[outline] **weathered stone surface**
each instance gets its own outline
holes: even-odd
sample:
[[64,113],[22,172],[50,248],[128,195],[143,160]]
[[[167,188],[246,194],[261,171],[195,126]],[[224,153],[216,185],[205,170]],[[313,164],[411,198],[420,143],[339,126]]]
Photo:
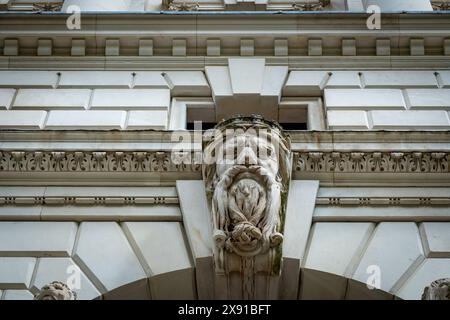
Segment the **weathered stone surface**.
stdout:
[[325,104],[328,109],[402,109],[406,109],[401,90],[389,89],[325,89],[324,94]]
[[388,111],[390,112],[382,111],[371,111],[371,115],[373,123],[373,129],[424,129],[446,129],[450,128],[449,119],[445,111]]
[[362,111],[333,111],[327,111],[328,119],[328,125],[330,129],[368,129],[368,122],[366,112]]
[[109,222],[83,222],[80,227],[77,245],[74,251],[73,259],[93,282],[96,287],[103,293],[147,277],[146,276],[143,269],[121,229],[117,223]]
[[83,109],[87,107],[90,99],[91,91],[86,89],[82,90],[70,89],[21,89],[18,93],[13,106],[14,109],[26,109],[30,108],[43,109],[68,108]]
[[91,109],[120,109],[124,110],[129,109],[168,109],[170,104],[170,91],[167,89],[131,89],[127,90],[117,89],[116,90],[110,89],[96,89],[94,92]]
[[45,127],[47,129],[123,129],[125,124],[126,116],[126,111],[97,111],[99,110],[91,111],[79,111],[59,110],[57,111],[50,111]]
[[47,111],[35,111],[10,110],[6,111],[0,111],[0,128],[5,129],[42,129],[47,115]]
[[34,256],[38,257],[42,256],[67,257],[71,255],[77,230],[77,224],[72,222],[0,222],[0,255],[5,256]]
[[22,257],[2,257],[0,260],[0,289],[25,289],[29,288],[34,269],[36,262],[36,258]]
[[430,258],[450,258],[450,223],[442,222],[428,222],[420,224],[420,229],[425,252],[426,256]]

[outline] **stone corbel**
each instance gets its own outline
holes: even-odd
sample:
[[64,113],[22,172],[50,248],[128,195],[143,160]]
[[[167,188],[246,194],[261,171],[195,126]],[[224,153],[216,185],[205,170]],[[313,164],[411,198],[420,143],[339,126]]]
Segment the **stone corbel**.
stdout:
[[214,264],[216,277],[215,286],[217,299],[270,299],[269,294],[276,292],[280,272],[281,256],[281,248],[286,195],[289,185],[291,165],[290,140],[278,125],[258,117],[245,117],[241,116],[222,122],[217,126],[211,139],[205,142],[203,172],[212,218]]
[[64,282],[55,281],[45,286],[40,290],[42,291],[34,297],[34,300],[77,300],[77,293],[70,288]]
[[440,279],[435,281],[430,284],[430,286],[425,287],[422,297],[422,300],[450,300],[450,278],[443,278],[445,279]]

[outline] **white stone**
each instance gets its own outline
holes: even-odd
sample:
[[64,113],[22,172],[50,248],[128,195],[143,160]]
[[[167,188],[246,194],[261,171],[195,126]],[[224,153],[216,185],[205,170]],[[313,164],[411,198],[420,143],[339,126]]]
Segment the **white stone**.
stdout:
[[60,111],[56,110],[50,112],[45,128],[48,129],[67,129],[69,128],[74,129],[78,128],[89,129],[123,129],[125,125],[126,115],[126,111],[97,111],[99,110],[91,111],[72,111],[68,110]]
[[186,56],[187,52],[187,41],[184,39],[174,39],[172,43],[172,55],[175,56]]
[[381,223],[377,226],[358,267],[355,272],[352,278],[366,284],[374,271],[370,271],[373,265],[378,267],[381,273],[380,285],[380,289],[389,292],[395,291],[395,289],[402,281],[409,271],[420,263],[424,258],[417,226],[415,223],[399,222],[387,223]]
[[275,98],[281,97],[282,87],[286,80],[288,73],[288,67],[282,66],[267,66],[265,69],[263,81],[261,91],[261,96],[266,96],[277,97]]
[[178,96],[188,96],[186,97],[200,96],[211,97],[211,90],[205,76],[203,72],[197,71],[169,71],[164,73],[164,78],[170,89],[171,95],[175,97]]
[[66,108],[85,109],[88,105],[91,93],[91,90],[83,89],[20,89],[14,102],[13,109],[29,109],[27,108],[51,109]]
[[65,0],[62,9],[63,12],[65,12],[72,6],[76,6],[80,8],[82,12],[120,11],[143,11],[145,6],[145,0],[122,0],[118,1],[104,0]]
[[[190,261],[190,254],[187,250],[187,245],[184,239],[183,230],[179,222],[125,222],[123,226],[124,230],[128,233],[129,239],[133,239],[133,243],[135,246],[135,252],[138,252],[142,259],[143,265],[148,275],[152,276],[174,271],[192,268]],[[166,254],[170,251],[170,255]]]
[[17,39],[6,39],[4,40],[4,44],[3,55],[6,56],[17,56],[19,53],[19,40]]
[[328,121],[328,125],[330,129],[368,129],[368,122],[366,112],[362,111],[328,111],[327,114]]
[[252,39],[243,39],[241,40],[240,49],[240,55],[243,56],[254,56],[255,46],[255,41]]
[[364,11],[363,0],[346,0],[348,10],[351,11]]
[[[115,198],[107,198],[110,203],[104,206],[95,205],[95,198],[92,197],[88,198],[81,198],[76,200],[79,204],[76,206],[56,206],[58,205],[44,206],[41,210],[41,220],[46,221],[130,221],[181,221],[181,215],[179,207],[174,205],[139,205],[127,207],[119,204],[113,204]],[[3,211],[0,208],[0,213]]]
[[428,222],[420,224],[420,229],[425,252],[426,256],[430,258],[450,258],[450,223],[440,222]]
[[304,266],[305,268],[317,270],[343,276],[349,277],[357,267],[357,262],[365,247],[366,243],[374,229],[374,223],[360,223],[329,222],[325,223],[315,223],[311,232],[309,249]]
[[288,40],[286,39],[275,39],[274,42],[274,55],[277,56],[288,56],[289,49],[288,48]]
[[109,88],[130,88],[132,79],[132,73],[127,71],[65,71],[61,73],[61,78],[57,88],[100,88],[104,87]]
[[120,54],[120,40],[118,39],[107,39],[105,43],[105,56],[119,56]]
[[361,88],[361,82],[357,71],[333,71],[328,73],[326,84],[321,85],[328,89],[337,88]]
[[427,221],[439,219],[440,220],[448,218],[448,209],[445,207],[421,207],[407,206],[397,207],[393,206],[387,207],[373,207],[366,206],[368,207],[356,207],[352,208],[346,207],[317,207],[314,214],[314,219],[318,221],[396,221],[400,220],[415,221]]
[[333,197],[337,198],[342,197],[357,197],[355,198],[373,197],[390,198],[388,197],[411,198],[423,198],[432,197],[445,198],[450,196],[450,188],[442,187],[401,187],[397,186],[385,187],[361,187],[320,187],[318,197]]
[[385,87],[400,88],[413,88],[417,87],[432,88],[437,88],[437,83],[436,78],[433,71],[364,71],[364,77],[366,88],[381,88]]
[[290,71],[288,79],[283,90],[283,96],[320,96],[323,88],[328,78],[328,72],[324,71]]
[[38,40],[37,55],[40,56],[51,56],[52,54],[52,45],[53,47],[52,40],[50,39],[40,39]]
[[206,42],[207,52],[207,56],[220,56],[221,52],[221,40],[219,39],[208,39]]
[[442,86],[445,88],[450,88],[450,71],[439,71],[439,76],[442,81]]
[[0,222],[0,255],[5,256],[44,256],[65,257],[71,255],[77,230],[77,224],[72,222]]
[[425,287],[430,285],[433,281],[444,278],[450,278],[450,259],[426,259],[423,263],[406,282],[402,288],[395,294],[399,297],[406,300],[420,300]]
[[4,293],[3,300],[33,300],[34,298],[34,296],[27,290],[6,290]]
[[265,60],[260,58],[248,59],[243,58],[239,59],[229,59],[229,69],[232,86],[233,94],[259,94],[261,91],[265,69]]
[[22,257],[6,258],[2,257],[0,260],[0,289],[25,289],[29,288],[34,269],[36,262],[36,258]]
[[410,42],[410,55],[413,56],[421,56],[425,55],[425,43],[424,39],[411,39]]
[[5,109],[9,109],[15,93],[15,90],[13,89],[0,89],[0,109],[4,108]]
[[392,129],[396,128],[421,129],[429,128],[430,129],[446,129],[450,127],[449,120],[446,111],[375,111],[371,111],[371,115],[374,129]]
[[139,56],[153,56],[153,40],[151,39],[143,39],[139,40]]
[[30,87],[43,88],[53,88],[56,84],[58,76],[57,77],[57,72],[43,71],[0,71],[0,87],[11,87],[26,88]]
[[[45,191],[39,187],[26,188],[20,187],[9,187],[0,188],[0,196],[20,193],[22,195],[32,195],[50,197],[157,197],[177,197],[177,195],[175,187],[135,187],[127,186],[127,188],[119,187],[93,187],[85,186],[79,187],[51,186],[45,187]],[[15,190],[9,193],[9,189]]]
[[377,39],[376,42],[376,52],[377,56],[390,56],[391,54],[391,40],[389,39]]
[[146,277],[145,273],[131,247],[121,229],[117,223],[109,222],[83,222],[80,226],[78,239],[73,258],[77,264],[103,293],[119,287],[142,279]]
[[345,56],[355,56],[357,53],[356,44],[356,40],[354,39],[343,39],[342,42],[342,55]]
[[324,94],[324,101],[327,108],[340,109],[383,109],[385,108],[390,109],[395,108],[400,109],[404,109],[405,105],[401,90],[391,89],[325,89]]
[[213,283],[214,279],[213,268],[213,252],[212,225],[210,213],[207,200],[205,187],[203,181],[186,181],[178,180],[176,184],[180,202],[180,207],[182,211],[184,227],[194,261],[196,274],[197,291],[199,299],[213,299],[214,295],[214,290]]
[[417,109],[424,108],[422,109],[441,108],[450,108],[450,89],[407,89],[406,91],[410,104],[411,109]]
[[168,110],[170,103],[170,91],[167,89],[96,89],[94,91],[91,106],[91,110],[100,109],[124,109],[122,110],[131,109],[159,109]]
[[82,39],[72,39],[71,55],[74,56],[85,56],[86,52],[86,40]]
[[0,205],[0,216],[1,220],[18,221],[39,221],[41,217],[42,206],[24,206],[4,205]]
[[77,294],[77,300],[91,300],[100,296],[100,293],[86,276],[82,270],[69,258],[40,258],[38,263],[33,282],[31,287],[31,291],[37,294],[44,286],[54,281],[59,281],[68,284]]
[[292,181],[290,186],[286,212],[284,236],[284,240],[282,246],[283,258],[283,267],[281,283],[284,289],[281,294],[283,299],[296,299],[297,295],[299,279],[298,280],[300,266],[306,258],[305,253],[315,205],[316,197],[319,187],[319,181],[308,181]]
[[134,84],[133,88],[135,89],[142,88],[161,89],[165,89],[169,87],[162,74],[162,72],[158,71],[139,71],[141,72],[137,72],[134,80]]
[[152,129],[163,130],[167,128],[168,120],[168,112],[159,110],[150,110],[148,111],[130,111],[129,115],[128,122],[126,129]]
[[322,40],[320,39],[312,39],[308,40],[308,55],[311,56],[321,56],[322,54]]
[[217,99],[222,97],[231,96],[233,95],[232,89],[231,80],[228,67],[218,66],[206,66],[205,71],[207,78],[211,86],[212,93],[214,98]]
[[0,111],[0,128],[9,129],[42,129],[47,115],[47,111],[35,111],[9,110],[7,111]]

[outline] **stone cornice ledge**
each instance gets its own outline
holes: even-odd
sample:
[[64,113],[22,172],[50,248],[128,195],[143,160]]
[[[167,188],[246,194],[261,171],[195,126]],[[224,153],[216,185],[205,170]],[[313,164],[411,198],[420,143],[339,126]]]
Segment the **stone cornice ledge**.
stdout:
[[[143,131],[124,132],[112,131],[34,131],[1,131],[0,139],[0,176],[3,183],[18,183],[25,180],[43,183],[45,179],[49,181],[64,181],[68,179],[72,182],[87,180],[93,182],[112,181],[128,183],[173,183],[178,179],[201,179],[201,155],[200,142],[195,143],[191,151],[172,152],[177,140],[171,141],[173,132]],[[293,179],[319,179],[323,185],[338,184],[370,185],[374,184],[429,185],[450,185],[450,132],[354,132],[291,132],[293,156]]]

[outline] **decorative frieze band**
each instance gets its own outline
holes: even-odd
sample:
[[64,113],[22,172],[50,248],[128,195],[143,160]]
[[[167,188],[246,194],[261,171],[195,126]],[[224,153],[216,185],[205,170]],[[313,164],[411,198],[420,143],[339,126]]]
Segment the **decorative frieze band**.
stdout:
[[178,204],[179,202],[178,197],[163,197],[159,196],[151,197],[70,197],[72,196],[64,197],[56,197],[0,197],[0,206],[4,205],[7,206],[22,206],[45,205],[52,206],[50,205],[59,206],[65,205],[80,206],[87,205],[91,206],[95,205],[104,206],[124,206],[147,205],[167,205]]
[[299,152],[294,154],[294,170],[304,172],[327,172],[350,173],[449,173],[449,154],[446,152]]
[[317,205],[332,206],[450,206],[450,197],[446,198],[432,197],[319,197],[315,200]]
[[125,151],[121,152],[108,152],[104,151],[96,152],[84,152],[80,151],[70,152],[55,151],[51,152],[46,151],[26,152],[20,151],[4,152],[0,151],[0,171],[31,172],[201,172],[201,153],[193,152],[168,152],[164,151],[138,152]]

